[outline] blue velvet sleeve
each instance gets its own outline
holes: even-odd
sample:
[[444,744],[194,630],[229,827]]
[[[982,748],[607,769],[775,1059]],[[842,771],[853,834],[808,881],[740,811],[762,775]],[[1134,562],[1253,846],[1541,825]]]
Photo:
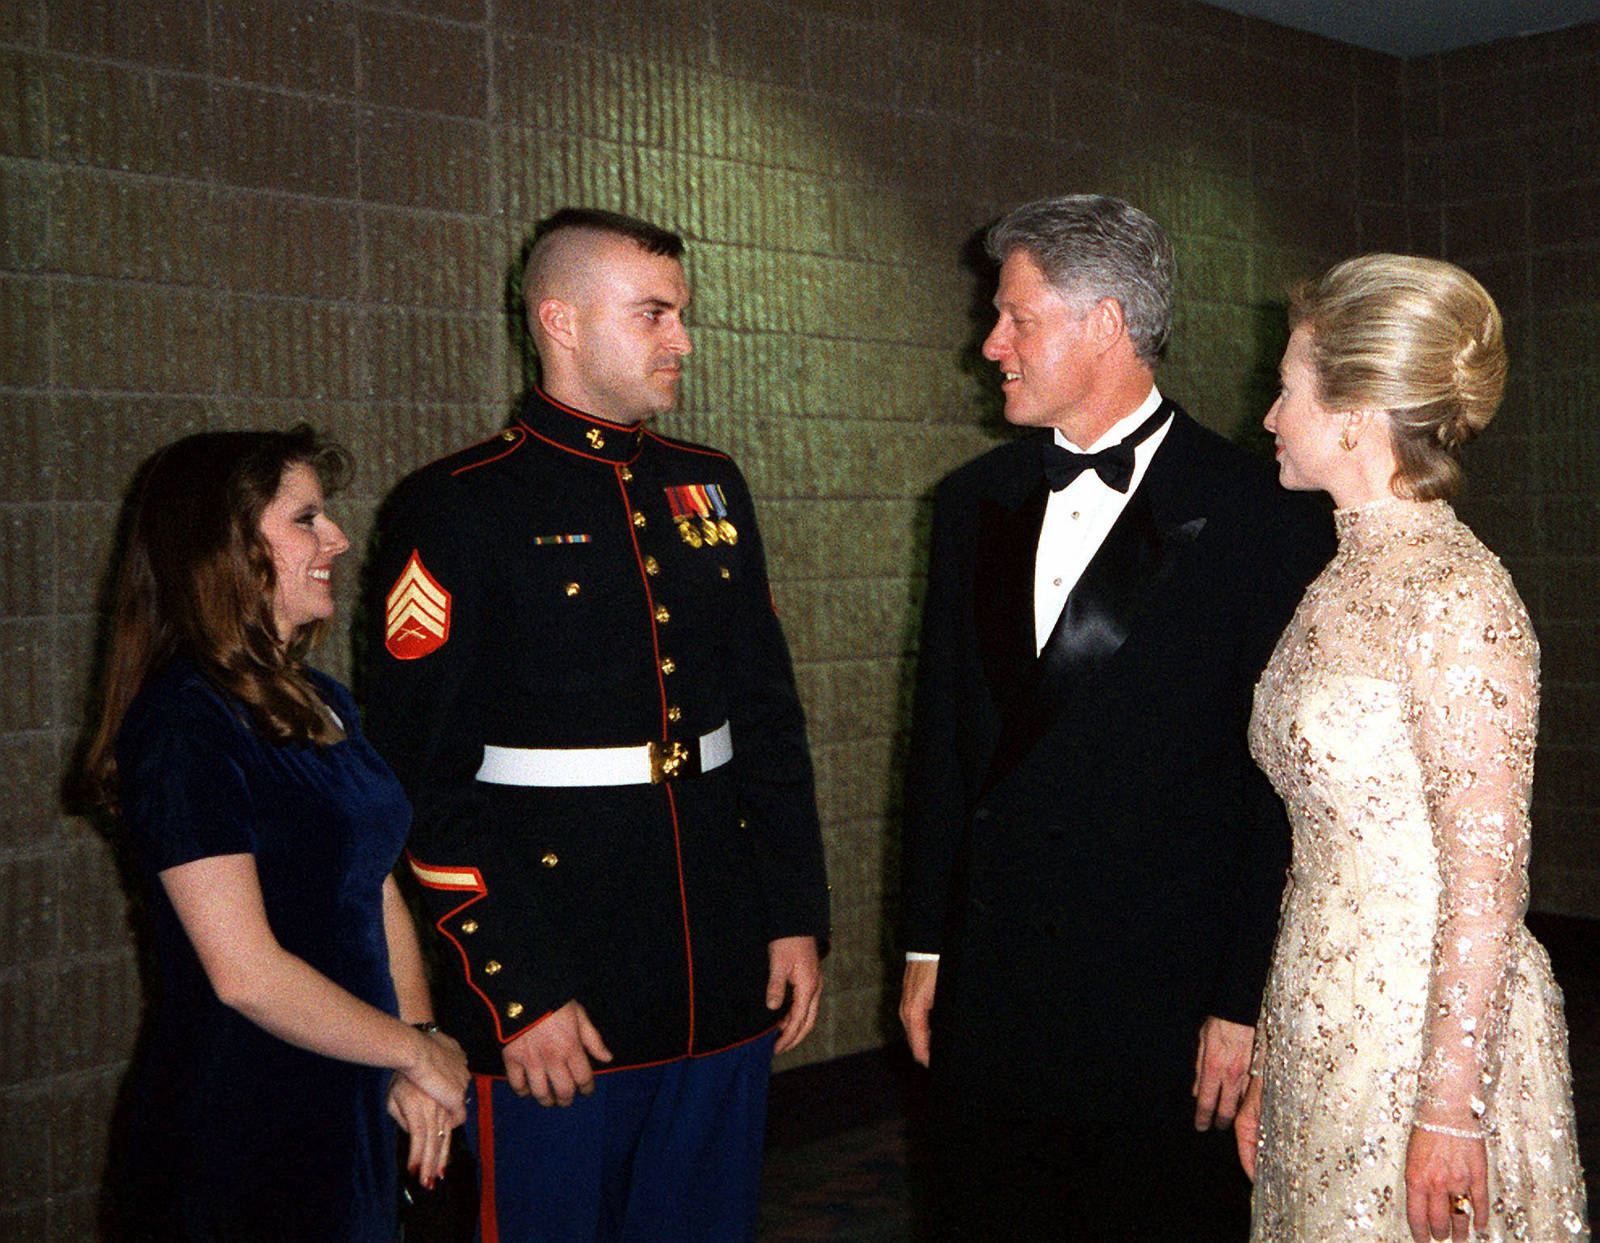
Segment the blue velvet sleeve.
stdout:
[[256,852],[256,817],[245,771],[249,750],[255,744],[246,727],[203,680],[185,678],[175,685],[164,679],[140,697],[123,728],[118,747],[123,818],[144,863],[154,873],[205,857]]

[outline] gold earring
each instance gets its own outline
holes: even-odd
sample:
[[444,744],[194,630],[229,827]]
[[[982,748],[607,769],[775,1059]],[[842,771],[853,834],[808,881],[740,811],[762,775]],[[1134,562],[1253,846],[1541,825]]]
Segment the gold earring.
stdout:
[[1340,439],[1340,445],[1347,452],[1355,450],[1356,442],[1351,435],[1351,429],[1347,427],[1343,432]]

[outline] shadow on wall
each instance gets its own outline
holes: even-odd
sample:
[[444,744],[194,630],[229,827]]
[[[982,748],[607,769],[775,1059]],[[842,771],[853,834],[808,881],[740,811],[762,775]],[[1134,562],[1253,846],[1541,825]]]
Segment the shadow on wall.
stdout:
[[1274,458],[1274,439],[1261,422],[1276,399],[1280,385],[1278,367],[1289,338],[1286,302],[1273,301],[1254,304],[1250,309],[1252,336],[1252,364],[1242,377],[1241,393],[1245,415],[1232,434],[1233,441],[1249,451],[1270,460]]
[[[903,963],[900,927],[902,909],[900,891],[903,796],[902,783],[909,742],[935,492],[936,480],[916,500],[907,559],[907,607],[898,649],[908,655],[901,661],[893,706],[890,781],[884,793],[883,812],[886,830],[881,839],[880,874],[884,879],[880,903],[879,944],[887,972],[878,1013],[878,1027],[886,1043],[903,1039],[898,1016],[899,978]],[[956,250],[957,263],[971,278],[966,310],[967,336],[956,353],[956,367],[971,381],[970,402],[979,415],[980,430],[997,441],[1013,436],[1017,430],[1006,422],[999,369],[982,354],[982,347],[995,321],[994,299],[998,286],[999,266],[988,254],[984,243],[993,219],[973,231]]]
[[[77,718],[83,722],[57,791],[64,814],[79,817],[102,839],[114,862],[145,1006],[138,1017],[139,1026],[131,1047],[130,1068],[144,1060],[152,1038],[148,1000],[157,992],[159,973],[144,874],[131,839],[115,815],[96,801],[85,764],[96,734],[116,618],[113,610],[120,571],[126,556],[146,475],[162,450],[157,450],[139,463],[119,503],[111,549],[94,594],[95,629],[87,687],[89,696]],[[102,1171],[97,1214],[101,1237],[111,1242],[122,1237],[116,1214],[116,1179],[125,1157],[128,1112],[130,1108],[131,1074],[125,1073],[118,1086],[109,1121],[107,1158]]]
[[508,263],[503,283],[503,302],[504,324],[513,357],[518,361],[521,384],[518,400],[512,411],[520,407],[522,396],[540,384],[540,363],[533,337],[528,325],[523,284],[526,269],[535,241],[531,230],[521,243],[516,256]]
[[974,231],[963,243],[959,252],[960,265],[971,277],[970,295],[967,306],[968,336],[958,352],[958,367],[973,383],[972,403],[979,413],[982,430],[998,437],[1011,434],[1013,430],[1004,418],[1004,399],[998,367],[982,354],[983,344],[995,324],[996,314],[994,303],[999,281],[999,265],[986,251],[986,238],[989,230],[1000,217],[995,217]]

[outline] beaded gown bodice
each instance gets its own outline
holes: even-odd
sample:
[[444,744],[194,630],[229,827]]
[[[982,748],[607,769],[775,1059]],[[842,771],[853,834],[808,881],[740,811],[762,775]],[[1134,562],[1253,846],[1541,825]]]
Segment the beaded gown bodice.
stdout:
[[1526,930],[1529,803],[1538,709],[1538,645],[1524,609],[1503,567],[1442,502],[1385,501],[1336,513],[1340,549],[1303,601],[1256,687],[1251,750],[1285,801],[1293,829],[1293,862],[1263,1015],[1263,1114],[1253,1239],[1408,1239],[1403,1173],[1412,1125],[1487,1140],[1495,1205],[1491,1239],[1569,1239],[1586,1234],[1560,1000],[1544,951]]

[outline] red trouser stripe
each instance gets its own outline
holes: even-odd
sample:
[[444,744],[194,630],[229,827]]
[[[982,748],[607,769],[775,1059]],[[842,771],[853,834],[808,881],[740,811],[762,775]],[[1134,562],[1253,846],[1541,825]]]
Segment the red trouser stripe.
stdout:
[[493,1078],[485,1075],[474,1075],[477,1106],[478,1153],[480,1188],[480,1203],[479,1210],[481,1243],[499,1243],[495,1198],[494,1161],[494,1136],[492,1096]]

